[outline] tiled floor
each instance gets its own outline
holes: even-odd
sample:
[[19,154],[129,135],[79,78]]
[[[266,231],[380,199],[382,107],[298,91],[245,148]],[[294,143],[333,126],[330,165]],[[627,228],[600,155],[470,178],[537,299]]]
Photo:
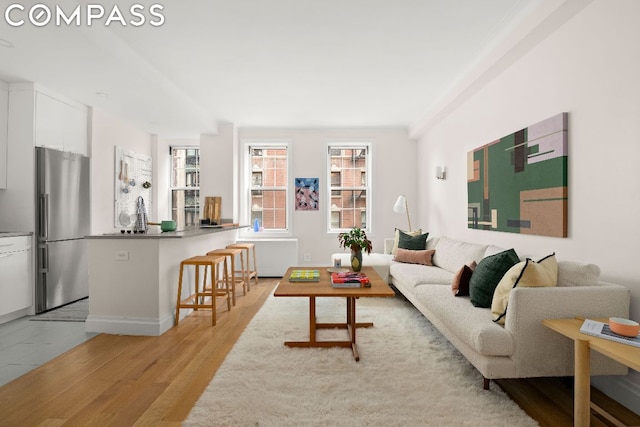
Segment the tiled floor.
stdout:
[[95,333],[88,333],[84,331],[85,322],[53,321],[31,321],[32,316],[27,316],[0,325],[0,386],[4,385],[18,377],[41,365],[96,335]]

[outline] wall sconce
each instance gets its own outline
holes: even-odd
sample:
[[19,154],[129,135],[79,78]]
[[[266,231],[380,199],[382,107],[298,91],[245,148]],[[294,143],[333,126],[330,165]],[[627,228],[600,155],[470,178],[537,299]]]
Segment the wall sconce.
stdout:
[[446,170],[444,166],[436,166],[436,178],[439,179],[444,180],[446,177]]

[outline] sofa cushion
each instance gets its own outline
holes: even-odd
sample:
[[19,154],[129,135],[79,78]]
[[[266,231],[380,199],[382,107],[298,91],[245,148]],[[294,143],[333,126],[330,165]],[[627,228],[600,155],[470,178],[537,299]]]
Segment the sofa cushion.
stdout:
[[416,285],[425,283],[441,285],[446,285],[447,290],[450,292],[450,287],[454,274],[438,267],[413,264],[399,263],[392,260],[389,270],[394,283],[401,281],[403,285],[412,288]]
[[406,234],[410,236],[414,236],[421,235],[422,233],[422,229],[420,229],[413,231],[403,231],[396,228],[395,230],[394,237],[394,241],[393,246],[391,252],[392,255],[395,255],[399,244],[399,239],[400,233],[401,231]]
[[595,286],[599,284],[600,269],[597,265],[591,264],[585,264],[572,261],[558,261],[558,286]]
[[432,257],[435,251],[433,250],[411,250],[400,248],[398,248],[394,259],[395,261],[403,263],[407,263],[427,265],[432,266]]
[[470,300],[474,306],[488,308],[490,307],[495,289],[499,282],[508,270],[514,265],[520,261],[514,249],[511,249],[483,258],[478,264],[470,280]]
[[477,265],[474,260],[470,265],[464,265],[456,274],[452,282],[452,291],[455,296],[469,296],[469,284],[472,274],[475,269]]
[[491,256],[504,251],[507,249],[505,248],[494,245],[488,245],[483,255],[483,257]]
[[516,264],[508,270],[500,281],[495,290],[491,306],[493,321],[501,324],[505,323],[508,301],[511,290],[517,286],[522,287],[547,287],[556,286],[558,274],[558,264],[554,253],[536,262],[530,259],[520,262]]
[[433,264],[453,273],[457,272],[462,265],[468,265],[473,261],[477,262],[482,258],[486,248],[486,245],[464,242],[442,236],[439,239],[435,247],[436,251],[433,258]]
[[451,333],[471,347],[480,354],[488,356],[510,356],[514,354],[514,339],[511,333],[502,326],[491,321],[491,313],[489,309],[474,307],[470,304],[468,297],[453,297],[448,286],[429,285],[425,284],[414,287],[414,295],[429,312],[427,318],[433,318],[440,326],[445,328]]
[[426,246],[426,242],[429,233],[411,235],[399,230],[398,232],[399,236],[398,245],[398,249],[421,250],[425,250]]

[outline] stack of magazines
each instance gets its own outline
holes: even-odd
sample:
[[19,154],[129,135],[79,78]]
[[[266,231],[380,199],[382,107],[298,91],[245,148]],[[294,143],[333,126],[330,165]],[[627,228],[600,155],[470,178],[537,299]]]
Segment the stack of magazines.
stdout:
[[364,273],[358,272],[351,272],[335,272],[331,273],[331,282],[333,287],[338,288],[350,288],[369,287],[370,283],[369,279]]
[[629,337],[617,334],[611,331],[607,323],[586,319],[580,329],[580,332],[590,335],[620,343],[631,345],[636,347],[640,347],[640,336],[633,337]]

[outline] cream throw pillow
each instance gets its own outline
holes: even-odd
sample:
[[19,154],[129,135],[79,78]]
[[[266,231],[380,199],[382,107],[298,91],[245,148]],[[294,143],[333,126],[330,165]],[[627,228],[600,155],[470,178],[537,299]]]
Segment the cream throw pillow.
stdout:
[[[395,231],[393,248],[391,253],[395,256],[396,255],[399,243],[399,232],[400,230],[396,228]],[[411,231],[402,231],[406,234],[413,237],[418,236],[422,234],[422,229],[417,229],[419,230]]]
[[495,290],[492,301],[491,308],[493,321],[500,324],[504,324],[507,310],[507,306],[511,289],[517,286],[524,287],[551,287],[557,285],[558,273],[558,264],[554,253],[537,262],[530,259],[520,262],[515,265],[508,270],[500,281]]

